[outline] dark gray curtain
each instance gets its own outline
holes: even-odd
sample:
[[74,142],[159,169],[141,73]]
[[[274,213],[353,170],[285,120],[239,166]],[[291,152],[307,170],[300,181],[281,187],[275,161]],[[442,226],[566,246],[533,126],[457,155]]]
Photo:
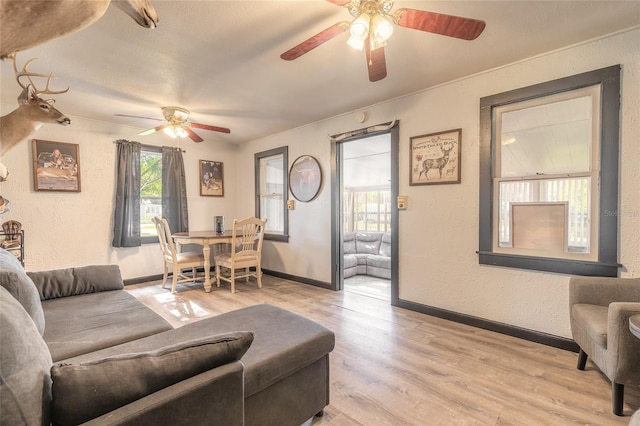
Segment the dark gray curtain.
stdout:
[[182,152],[180,148],[162,147],[162,207],[163,215],[167,220],[172,232],[183,232],[188,231],[188,216],[185,173]]
[[123,140],[117,140],[116,169],[116,194],[113,226],[114,230],[112,243],[113,247],[133,247],[141,245],[140,232],[140,157],[141,147],[140,143]]

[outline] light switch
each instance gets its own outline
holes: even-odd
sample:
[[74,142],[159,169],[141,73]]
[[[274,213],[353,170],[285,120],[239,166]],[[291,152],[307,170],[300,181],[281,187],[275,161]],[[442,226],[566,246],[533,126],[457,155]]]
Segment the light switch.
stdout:
[[397,198],[397,208],[400,210],[406,210],[407,208],[407,201],[408,203],[407,196],[405,195],[399,195]]

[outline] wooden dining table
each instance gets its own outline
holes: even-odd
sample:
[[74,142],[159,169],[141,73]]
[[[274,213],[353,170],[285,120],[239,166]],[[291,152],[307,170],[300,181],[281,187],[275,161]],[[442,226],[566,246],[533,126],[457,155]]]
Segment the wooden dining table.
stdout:
[[208,231],[196,231],[178,232],[171,235],[177,245],[186,244],[197,244],[202,246],[204,258],[205,279],[204,286],[205,292],[211,292],[210,265],[210,246],[214,244],[219,244],[232,243],[233,232],[232,230],[228,230],[222,233],[218,233],[212,230]]

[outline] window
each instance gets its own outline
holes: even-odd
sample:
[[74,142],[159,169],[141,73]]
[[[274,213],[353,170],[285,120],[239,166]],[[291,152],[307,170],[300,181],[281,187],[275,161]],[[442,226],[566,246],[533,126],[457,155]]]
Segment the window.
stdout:
[[288,241],[288,212],[287,208],[288,190],[288,147],[282,147],[255,154],[255,167],[256,217],[268,220],[265,226],[265,239],[284,241]]
[[343,195],[343,228],[344,232],[364,231],[390,232],[391,228],[391,213],[390,190],[386,189],[376,190],[359,190],[345,189]]
[[480,216],[480,263],[571,274],[617,276],[617,217],[606,212],[617,211],[618,187],[619,65],[481,99]]
[[158,239],[150,218],[157,215],[166,218],[172,232],[180,232],[188,230],[188,213],[185,176],[182,152],[179,148],[144,146],[137,142],[117,140],[116,175],[112,247],[137,247],[144,243],[157,243]]
[[140,234],[143,242],[157,242],[157,233],[152,217],[162,217],[162,155],[161,150],[143,146],[141,149],[140,160]]

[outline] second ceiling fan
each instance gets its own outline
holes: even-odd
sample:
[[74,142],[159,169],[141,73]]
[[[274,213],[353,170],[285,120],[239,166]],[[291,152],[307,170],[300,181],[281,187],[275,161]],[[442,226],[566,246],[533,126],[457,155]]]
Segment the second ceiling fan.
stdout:
[[337,23],[306,40],[285,52],[280,57],[285,60],[294,60],[349,29],[350,35],[348,45],[358,50],[365,50],[368,68],[369,80],[373,82],[385,78],[387,74],[384,48],[393,31],[393,25],[390,21],[399,26],[466,40],[474,40],[481,34],[485,27],[485,21],[419,10],[404,8],[399,9],[391,13],[395,1],[389,0],[326,0],[336,5],[346,7],[354,19],[351,23],[345,21]]
[[230,133],[230,129],[222,127],[215,126],[197,123],[189,121],[190,112],[184,108],[173,106],[162,107],[164,120],[148,117],[142,117],[119,114],[115,114],[118,116],[138,118],[142,118],[160,121],[165,121],[167,122],[139,133],[139,135],[148,135],[159,131],[163,131],[168,135],[174,138],[188,137],[195,142],[201,142],[204,140],[190,128],[195,128],[224,133]]

